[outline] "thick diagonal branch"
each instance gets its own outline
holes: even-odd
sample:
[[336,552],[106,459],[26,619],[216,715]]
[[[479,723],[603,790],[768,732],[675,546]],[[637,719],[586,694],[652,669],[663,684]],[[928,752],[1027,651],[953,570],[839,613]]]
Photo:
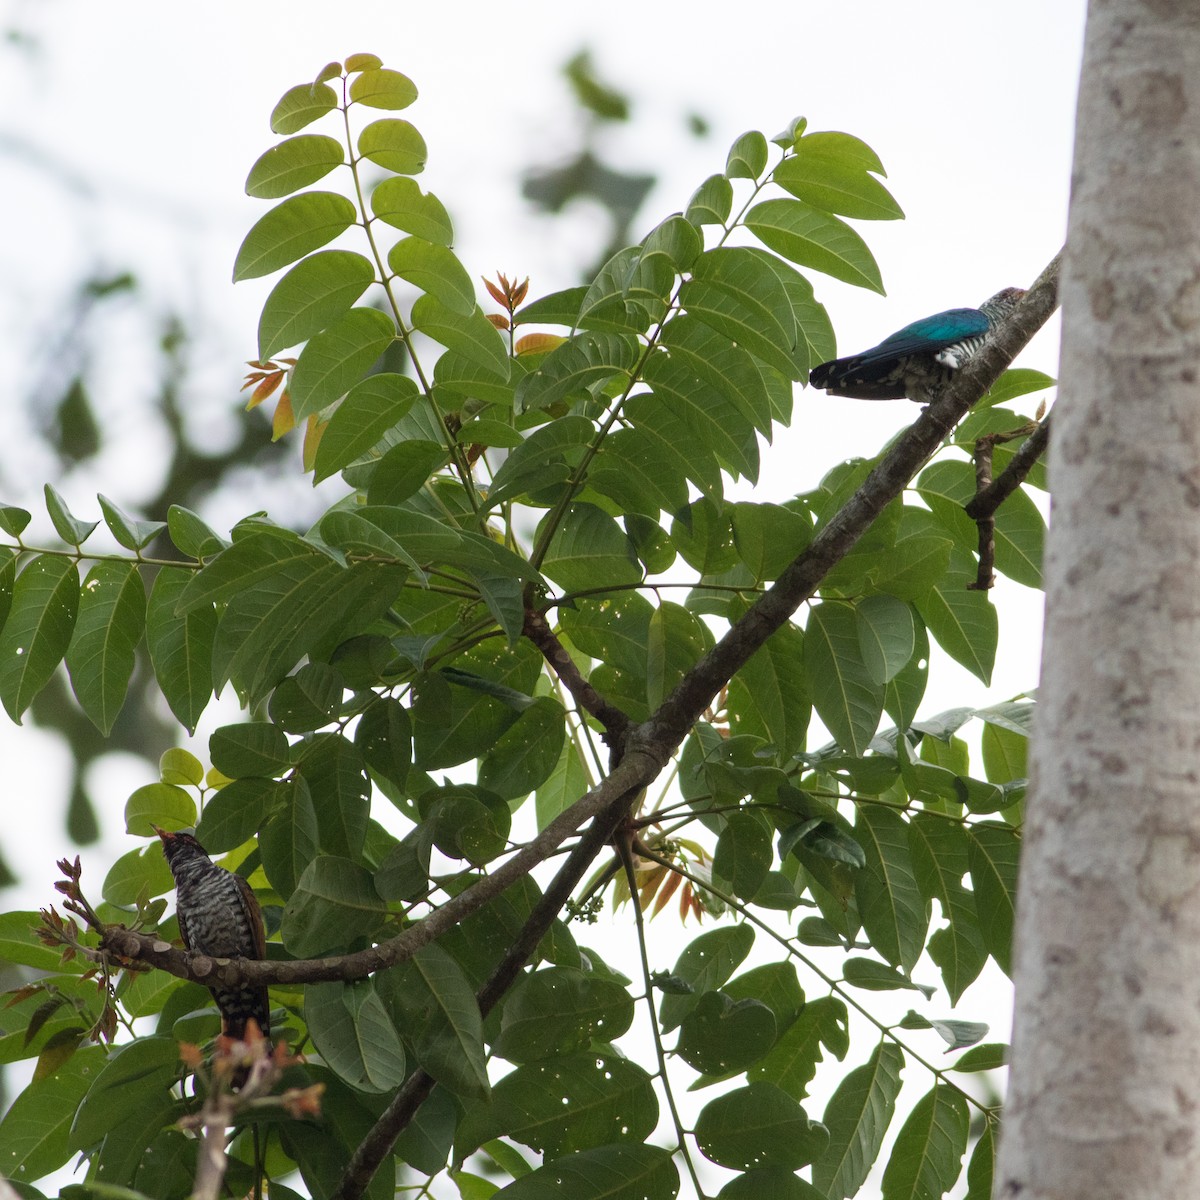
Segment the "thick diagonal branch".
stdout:
[[690,670],[650,720],[630,733],[630,746],[678,746],[720,690],[777,629],[785,625],[802,602],[810,598],[827,572],[842,558],[888,504],[895,499],[959,421],[987,391],[1058,306],[1057,291],[1061,250],[1018,304],[944,390],[900,436],[857,491],[760,598],[703,659]]

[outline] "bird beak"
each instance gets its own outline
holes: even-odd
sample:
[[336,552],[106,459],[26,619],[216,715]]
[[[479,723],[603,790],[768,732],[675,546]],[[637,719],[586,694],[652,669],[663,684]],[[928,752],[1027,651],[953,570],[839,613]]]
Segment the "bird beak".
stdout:
[[161,840],[165,843],[169,840],[174,838],[176,835],[152,824],[152,827]]

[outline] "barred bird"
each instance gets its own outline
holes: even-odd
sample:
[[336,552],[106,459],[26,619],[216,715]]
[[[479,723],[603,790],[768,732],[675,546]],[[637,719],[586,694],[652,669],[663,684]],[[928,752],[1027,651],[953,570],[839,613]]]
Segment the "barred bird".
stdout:
[[977,309],[965,308],[953,309],[914,321],[872,348],[847,357],[820,364],[810,372],[809,383],[833,395],[857,399],[878,400],[905,398],[927,404],[935,390],[948,383],[954,372],[979,350],[988,332],[1017,304],[1025,289],[1009,287],[988,299]]
[[[194,836],[186,833],[170,833],[155,826],[176,885],[178,922],[185,948],[214,957],[265,959],[265,934],[261,909],[246,880],[214,863]],[[270,1033],[268,988],[249,985],[235,988],[210,987],[222,1017],[222,1032],[235,1039],[244,1039],[247,1022],[252,1018],[265,1037]]]

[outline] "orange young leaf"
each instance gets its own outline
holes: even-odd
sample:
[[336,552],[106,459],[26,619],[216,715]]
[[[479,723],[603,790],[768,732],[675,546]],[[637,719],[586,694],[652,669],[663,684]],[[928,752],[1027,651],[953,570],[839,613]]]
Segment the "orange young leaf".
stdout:
[[[487,290],[493,299],[499,304],[507,308],[508,306],[508,301],[506,293],[485,277],[481,277]],[[500,280],[504,283],[504,275],[499,275]]]
[[329,423],[328,421],[321,421],[315,414],[309,416],[307,420],[303,446],[303,454],[302,458],[304,471],[308,472],[313,470],[316,455],[323,434]]
[[510,328],[510,323],[508,318],[502,314],[485,314],[486,319],[495,326],[498,330],[506,330]]
[[671,871],[665,884],[660,891],[650,915],[652,919],[661,912],[681,883],[683,878],[677,871]]
[[281,396],[276,406],[273,419],[272,441],[277,441],[295,427],[295,420],[289,394],[285,391]]
[[532,333],[521,336],[515,343],[515,350],[518,356],[526,354],[539,353],[551,350],[564,343],[567,339],[563,336],[546,333]]

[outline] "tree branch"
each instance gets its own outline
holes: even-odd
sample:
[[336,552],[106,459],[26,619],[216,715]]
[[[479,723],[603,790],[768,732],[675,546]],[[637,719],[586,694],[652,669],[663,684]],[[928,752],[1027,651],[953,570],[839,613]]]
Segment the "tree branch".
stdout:
[[1022,445],[1014,452],[1013,457],[1002,473],[975,496],[964,508],[967,515],[976,520],[984,519],[993,515],[999,507],[1025,479],[1034,464],[1046,450],[1050,438],[1051,416],[1046,416]]
[[620,747],[631,720],[625,712],[605,699],[583,675],[551,628],[544,614],[531,608],[526,608],[523,632],[540,652],[580,707],[598,720],[605,729],[605,740],[614,750]]
[[172,974],[207,986],[235,987],[360,979],[404,961],[506,889],[541,862],[586,821],[611,808],[649,784],[664,767],[672,751],[643,748],[627,755],[597,787],[587,792],[526,845],[471,886],[398,935],[362,951],[319,959],[280,961],[216,958],[175,948],[160,937],[135,932],[119,926],[106,927],[101,937],[101,950],[128,959],[141,960]]

